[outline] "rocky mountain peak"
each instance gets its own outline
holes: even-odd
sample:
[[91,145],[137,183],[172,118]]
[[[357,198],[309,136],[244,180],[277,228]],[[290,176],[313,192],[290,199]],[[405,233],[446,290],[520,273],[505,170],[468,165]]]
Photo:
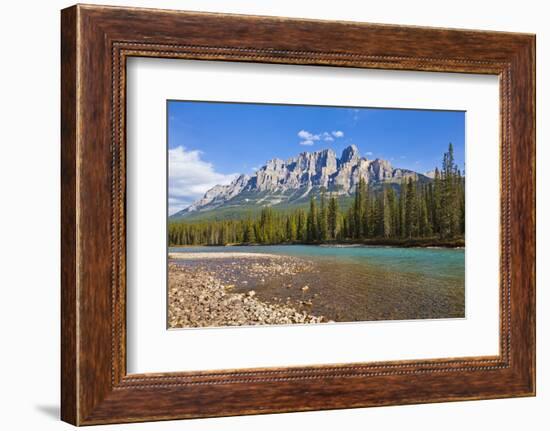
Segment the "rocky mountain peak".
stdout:
[[424,173],[425,176],[429,178],[434,179],[436,175],[436,171],[434,170],[430,170],[432,171],[428,171]]
[[286,163],[282,160],[277,158],[276,158],[269,160],[266,164],[266,169],[271,170],[277,170],[282,168],[285,164]]
[[358,148],[353,144],[350,145],[343,150],[342,155],[340,159],[340,163],[344,164],[345,163],[353,162],[359,160],[360,156],[360,154]]
[[420,178],[430,181],[428,177],[406,169],[393,168],[389,161],[381,159],[370,160],[361,157],[358,148],[353,144],[344,149],[339,160],[333,149],[329,148],[313,152],[302,152],[298,156],[285,161],[277,158],[272,159],[250,176],[244,174],[237,177],[228,185],[218,185],[207,191],[204,196],[186,209],[175,215],[181,217],[190,212],[213,209],[226,205],[241,205],[243,201],[247,204],[274,205],[307,199],[309,194],[323,187],[330,192],[342,195],[351,195],[362,178],[367,183],[398,183],[409,177]]

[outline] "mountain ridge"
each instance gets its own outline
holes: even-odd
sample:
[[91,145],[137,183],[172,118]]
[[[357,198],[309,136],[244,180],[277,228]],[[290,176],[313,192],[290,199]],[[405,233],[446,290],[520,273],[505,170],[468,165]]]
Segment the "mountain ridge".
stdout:
[[201,213],[233,206],[274,206],[302,202],[313,193],[318,193],[322,188],[339,196],[351,196],[362,177],[367,184],[375,185],[388,184],[398,184],[404,179],[410,178],[428,182],[432,179],[423,174],[405,168],[394,168],[389,161],[378,158],[372,160],[361,156],[356,145],[350,145],[343,150],[339,159],[331,148],[310,152],[304,151],[297,156],[284,160],[274,157],[252,175],[241,174],[228,185],[217,185],[208,190],[202,197],[186,208],[170,216],[170,220],[184,218],[192,214]]

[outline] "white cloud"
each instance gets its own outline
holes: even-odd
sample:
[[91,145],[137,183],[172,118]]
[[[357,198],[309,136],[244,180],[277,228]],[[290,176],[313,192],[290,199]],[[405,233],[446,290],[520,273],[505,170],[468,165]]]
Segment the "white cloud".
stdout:
[[353,123],[355,123],[358,121],[359,117],[360,110],[356,108],[352,108],[348,111],[351,113]]
[[168,201],[169,211],[169,215],[175,214],[176,213],[188,207],[190,205],[186,202],[182,202],[177,199],[173,198],[169,198]]
[[180,210],[185,208],[204,195],[205,192],[216,185],[223,185],[228,184],[239,175],[237,174],[223,174],[215,171],[213,164],[201,159],[201,152],[198,150],[187,151],[184,147],[180,146],[175,148],[169,149],[169,188],[168,192],[169,198],[169,214],[172,214]]
[[323,140],[323,141],[327,141],[329,142],[334,141],[334,139],[331,134],[327,132],[323,132],[321,136]]
[[318,134],[314,134],[308,131],[304,130],[300,130],[297,135],[297,136],[303,140],[300,143],[300,145],[310,146],[314,145],[314,142],[320,140],[322,135]]
[[368,157],[369,156],[373,155],[373,152],[371,151],[369,151],[365,153]]
[[303,129],[297,133],[297,137],[301,138],[300,145],[311,146],[317,141],[321,140],[327,142],[331,142],[335,140],[335,138],[341,138],[344,136],[344,132],[340,131],[327,132],[327,131],[322,132],[318,133],[313,133]]
[[320,135],[311,133],[311,132],[304,130],[300,130],[297,135],[304,140],[310,140],[315,141],[320,139]]

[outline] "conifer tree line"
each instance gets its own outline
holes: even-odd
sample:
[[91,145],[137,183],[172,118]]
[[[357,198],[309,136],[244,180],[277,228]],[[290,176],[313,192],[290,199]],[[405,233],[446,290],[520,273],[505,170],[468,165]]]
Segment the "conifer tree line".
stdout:
[[346,209],[342,209],[337,195],[321,190],[319,198],[311,197],[308,208],[282,212],[264,206],[258,216],[235,220],[192,222],[181,221],[169,223],[169,245],[277,244],[282,243],[314,243],[377,239],[424,239],[447,240],[463,239],[465,230],[465,197],[464,178],[454,161],[453,147],[450,143],[448,150],[444,155],[441,170],[437,168],[432,182],[423,183],[410,177],[395,188],[388,184],[374,191],[362,178],[358,184],[351,205]]

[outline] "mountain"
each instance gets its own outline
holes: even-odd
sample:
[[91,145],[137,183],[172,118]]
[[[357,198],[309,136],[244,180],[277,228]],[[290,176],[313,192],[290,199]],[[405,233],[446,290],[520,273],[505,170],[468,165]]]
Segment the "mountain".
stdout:
[[252,175],[240,175],[228,185],[217,185],[206,192],[204,196],[185,209],[171,216],[170,219],[190,218],[207,213],[231,214],[240,212],[244,209],[253,210],[263,206],[285,207],[307,203],[312,193],[317,195],[322,188],[343,198],[352,195],[361,177],[367,183],[376,188],[383,184],[400,184],[403,179],[413,178],[422,181],[432,181],[426,176],[407,169],[394,168],[389,161],[378,159],[371,160],[360,156],[358,149],[354,144],[344,149],[339,159],[331,148],[313,152],[304,152],[295,157],[284,161],[280,159],[272,159]]
[[428,172],[424,173],[425,176],[431,179],[434,179],[436,174],[436,171],[434,170],[430,170],[432,171],[426,171]]

